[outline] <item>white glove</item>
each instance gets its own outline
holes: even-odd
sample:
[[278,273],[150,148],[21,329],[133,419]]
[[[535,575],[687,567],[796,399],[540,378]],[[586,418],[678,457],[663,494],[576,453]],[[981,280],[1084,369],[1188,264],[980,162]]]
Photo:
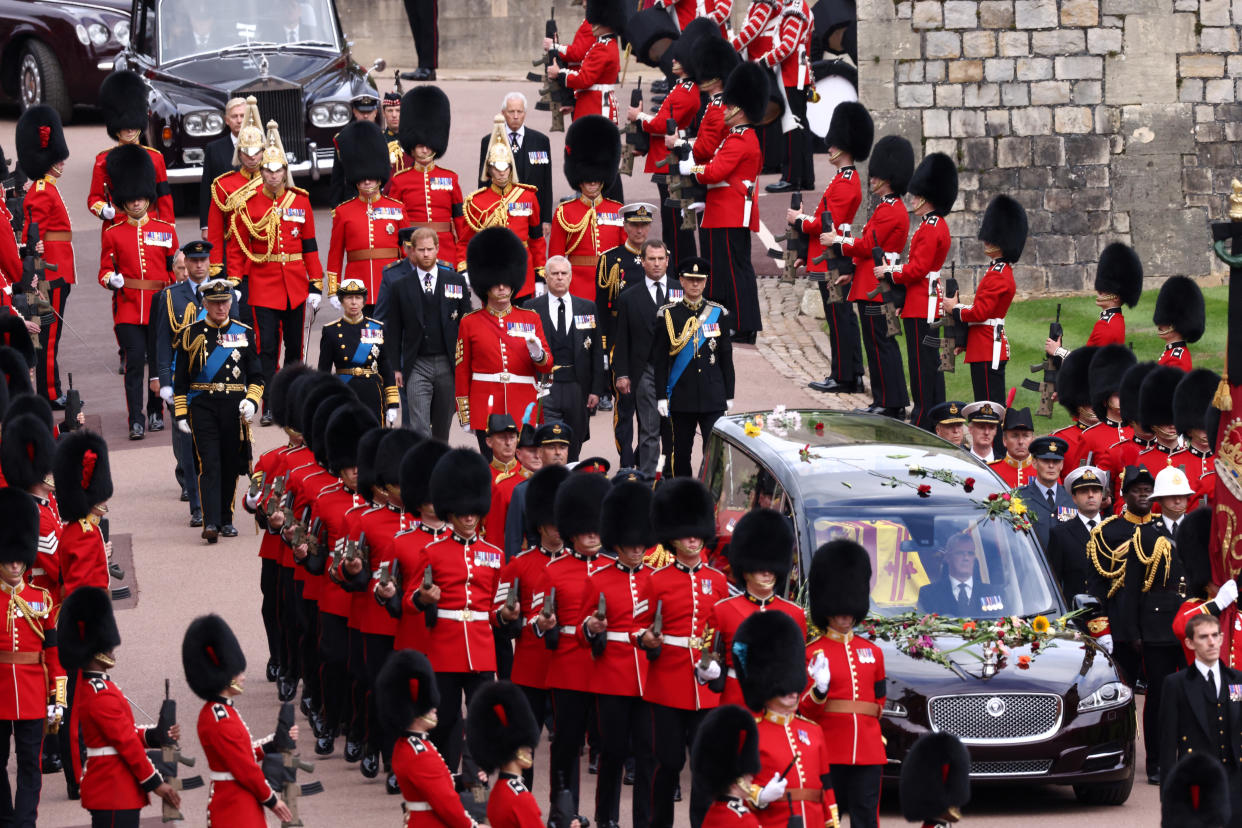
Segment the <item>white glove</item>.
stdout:
[[311,308],[312,311],[318,311],[322,300],[321,294],[313,293],[308,294],[307,303]]
[[385,421],[387,426],[391,428],[397,423],[399,415],[399,410],[396,408],[389,408],[385,414]]
[[234,289],[232,292],[234,301],[240,303],[241,299],[241,294],[240,290]]
[[176,421],[178,430],[186,434],[192,434],[191,429],[187,419],[179,419]]
[[1111,655],[1113,652],[1114,646],[1111,634],[1106,634],[1096,638],[1096,643],[1108,653]]
[[538,362],[542,359],[544,353],[540,342],[534,338],[530,338],[525,342],[530,356],[533,361]]
[[342,305],[339,298],[335,294],[329,298],[329,303],[334,309],[338,311],[342,311]]
[[535,287],[535,296],[538,297],[544,296],[547,292],[546,283],[542,282],[536,282]]
[[109,271],[107,278],[107,281],[110,286],[118,289],[123,287],[124,281],[124,277],[120,274],[115,272]]
[[171,407],[174,403],[174,394],[171,386],[162,386],[159,392],[159,396]]
[[100,214],[101,218],[105,220],[110,220],[114,218],[116,214],[115,206],[107,204],[101,209]]
[[657,409],[659,416],[666,418],[669,416],[668,400],[657,400]]
[[63,722],[65,709],[64,705],[56,704],[48,704],[47,709],[47,719],[50,724],[57,724]]
[[726,399],[726,413],[732,410],[734,406],[734,400],[730,399]]
[[721,667],[718,661],[712,660],[706,669],[702,669],[699,664],[695,664],[695,672],[700,682],[705,684],[718,678],[721,674]]
[[787,786],[787,780],[778,775],[774,775],[772,778],[760,791],[757,798],[757,803],[760,808],[764,808],[784,796]]
[[816,693],[822,696],[827,693],[830,682],[830,665],[822,651],[817,651],[814,657],[808,666],[808,674],[814,682]]
[[256,413],[256,406],[250,399],[243,399],[239,405],[239,414],[248,422],[252,422]]
[[248,490],[245,496],[245,504],[248,509],[252,511],[257,508],[262,498],[262,491],[254,495],[251,495]]
[[1231,579],[1223,584],[1219,589],[1213,602],[1219,610],[1223,610],[1236,602],[1239,592],[1236,580]]
[[688,176],[693,174],[694,163],[692,158],[687,158],[680,161],[678,165],[679,172],[681,175]]

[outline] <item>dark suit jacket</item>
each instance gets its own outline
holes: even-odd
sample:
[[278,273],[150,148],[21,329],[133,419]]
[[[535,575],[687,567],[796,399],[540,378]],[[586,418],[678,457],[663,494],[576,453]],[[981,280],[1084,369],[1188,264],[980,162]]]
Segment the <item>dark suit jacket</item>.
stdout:
[[[950,617],[958,617],[957,599],[948,576],[943,576],[920,588],[918,605],[924,612],[935,613]],[[982,599],[986,596],[995,596],[999,593],[989,584],[981,581],[976,577],[973,581],[970,600],[972,607],[972,617],[983,616]]]
[[[527,123],[519,151],[515,153],[515,166],[519,182],[537,187],[537,198],[542,222],[551,222],[554,210],[553,195],[553,163],[548,136],[533,129]],[[483,136],[480,146],[479,163],[468,175],[462,175],[463,189],[467,194],[479,185],[468,186],[464,182],[473,181],[482,169],[491,135]]]
[[[571,300],[570,317],[566,320],[570,328],[571,348],[574,355],[572,366],[573,374],[584,394],[605,394],[604,354],[601,342],[603,327],[598,317],[595,302],[577,297],[567,296]],[[550,345],[554,334],[549,295],[530,297],[522,306],[537,312]],[[594,327],[584,329],[577,327],[573,318],[586,316],[594,318]]]
[[[613,332],[611,365],[615,377],[629,377],[632,383],[636,383],[647,366],[652,364],[651,355],[658,309],[643,276],[619,295],[616,304],[618,312]],[[666,294],[673,282],[666,277],[665,286]]]
[[[424,341],[424,322],[427,306],[421,282],[413,273],[394,282],[383,316],[376,316],[384,324],[386,335],[395,346],[393,353],[397,355],[394,370],[407,372],[422,352]],[[439,301],[443,351],[452,359],[455,354],[459,323],[462,317],[472,310],[470,289],[462,276],[450,268],[440,265],[437,271],[435,291]],[[460,298],[446,297],[446,285],[455,285],[460,291]],[[412,268],[407,259],[406,267]]]
[[[174,342],[168,306],[172,304],[172,316],[179,325],[183,319],[186,307],[194,301],[194,291],[190,280],[167,286],[153,297],[150,328],[151,346],[148,361],[152,376],[158,376],[161,386],[173,386],[173,370]],[[233,302],[230,307],[230,317],[238,320],[237,303]],[[196,305],[201,308],[201,299]]]
[[[1062,591],[1067,600],[1072,600],[1074,595],[1088,593],[1090,578],[1093,568],[1086,555],[1086,546],[1090,537],[1087,526],[1076,517],[1052,526],[1046,553],[1050,568]],[[1097,516],[1097,525],[1101,518]]]
[[1045,551],[1048,547],[1051,529],[1059,522],[1060,509],[1077,510],[1074,502],[1062,484],[1057,483],[1055,499],[1058,513],[1054,515],[1049,507],[1042,490],[1034,479],[1033,480],[1019,490],[1019,495],[1034,517],[1034,528],[1036,536]]
[[[1192,753],[1202,753],[1214,758],[1219,756],[1219,731],[1221,723],[1209,714],[1208,690],[1205,678],[1194,664],[1165,677],[1160,710],[1160,772],[1163,781],[1179,759]],[[1242,758],[1242,691],[1242,672],[1219,663],[1220,685],[1217,689],[1221,703],[1227,742],[1231,746],[1235,759]],[[1239,699],[1231,700],[1230,685],[1234,685]]]
[[217,177],[233,170],[234,145],[231,135],[226,135],[207,144],[204,150],[204,158],[202,180],[200,186],[200,203],[199,208],[200,228],[206,228],[208,224],[208,215],[211,202],[211,185]]

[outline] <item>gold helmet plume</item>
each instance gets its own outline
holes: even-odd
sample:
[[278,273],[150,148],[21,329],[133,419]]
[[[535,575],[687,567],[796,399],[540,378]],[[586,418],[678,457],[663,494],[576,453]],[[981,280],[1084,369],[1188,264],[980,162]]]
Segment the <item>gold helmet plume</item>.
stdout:
[[495,114],[493,130],[485,158],[480,174],[481,183],[490,183],[488,167],[505,163],[510,171],[510,183],[518,183],[517,173],[513,153],[506,135],[507,129],[504,117],[500,114]]
[[265,146],[265,138],[260,115],[257,105],[257,100],[253,95],[246,98],[246,112],[243,124],[238,133],[233,162],[234,166],[241,166],[241,154],[254,155],[262,151]]
[[274,120],[268,120],[267,125],[267,133],[261,166],[266,169],[274,170],[278,168],[287,168],[288,164],[287,158],[279,132],[278,123]]

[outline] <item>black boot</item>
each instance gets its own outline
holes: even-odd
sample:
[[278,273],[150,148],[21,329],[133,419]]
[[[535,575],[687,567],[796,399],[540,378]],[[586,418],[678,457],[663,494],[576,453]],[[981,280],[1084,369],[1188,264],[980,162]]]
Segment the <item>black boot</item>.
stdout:
[[352,740],[347,738],[343,756],[346,762],[351,763],[358,762],[362,756],[363,750],[363,746],[361,742]]
[[368,753],[362,759],[360,765],[360,770],[363,776],[369,779],[377,776],[380,768],[379,753]]

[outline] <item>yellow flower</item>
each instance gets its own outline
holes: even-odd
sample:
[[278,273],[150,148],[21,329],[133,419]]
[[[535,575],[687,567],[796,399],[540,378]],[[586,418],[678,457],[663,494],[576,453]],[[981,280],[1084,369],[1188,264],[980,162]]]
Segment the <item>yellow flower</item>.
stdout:
[[1009,510],[1012,514],[1020,516],[1026,514],[1028,510],[1019,496],[1015,495],[1010,499]]
[[753,438],[758,436],[761,432],[760,427],[753,422],[747,421],[744,425],[744,433],[749,437]]
[[1042,615],[1037,615],[1032,620],[1031,625],[1034,632],[1040,634],[1045,634],[1049,632],[1050,624],[1047,618]]

